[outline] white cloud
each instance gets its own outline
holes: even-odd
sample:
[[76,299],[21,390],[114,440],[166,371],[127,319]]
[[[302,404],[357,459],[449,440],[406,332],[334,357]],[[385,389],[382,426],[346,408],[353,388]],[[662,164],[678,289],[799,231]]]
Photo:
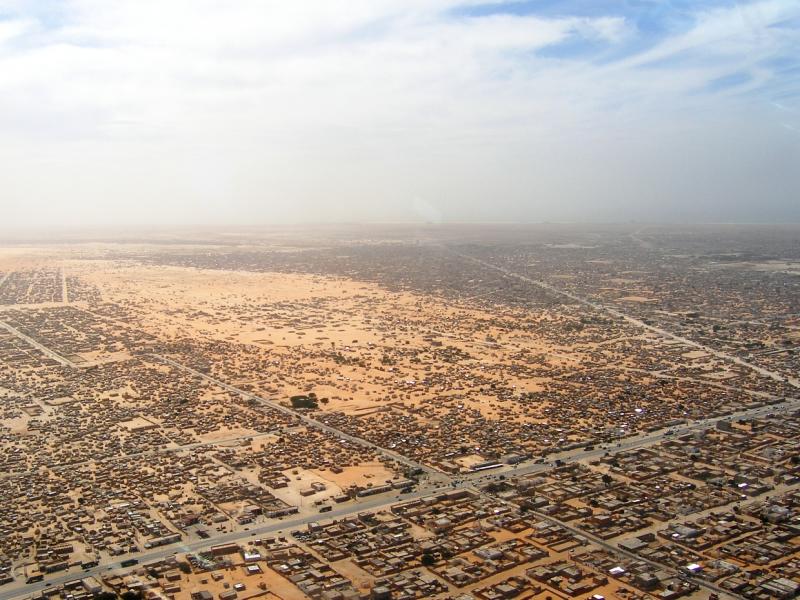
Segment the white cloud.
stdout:
[[14,20],[0,21],[0,52],[2,52],[3,46],[25,34],[31,30],[34,24],[34,22],[28,19],[12,19]]
[[[64,218],[101,220],[119,215],[147,222],[158,209],[179,218],[191,207],[194,218],[301,218],[304,211],[334,219],[336,211],[314,210],[336,194],[343,220],[384,214],[412,216],[419,208],[405,199],[423,197],[446,218],[460,219],[456,197],[477,204],[479,193],[491,194],[493,186],[519,201],[565,193],[572,203],[591,202],[592,184],[579,189],[563,179],[576,176],[597,180],[597,156],[630,151],[630,139],[704,125],[710,111],[727,126],[753,107],[732,93],[710,96],[699,92],[708,82],[745,66],[754,76],[738,93],[768,85],[773,72],[756,63],[797,43],[797,32],[777,32],[773,25],[800,12],[795,4],[776,0],[698,13],[695,27],[623,60],[598,65],[588,56],[545,58],[538,52],[563,42],[597,42],[622,46],[638,33],[624,17],[465,16],[451,11],[467,4],[456,0],[240,1],[231,4],[206,0],[137,1],[77,0],[61,4],[52,20],[26,1],[0,4],[12,20],[0,21],[0,157],[6,167],[0,178],[24,221],[42,212],[25,210],[65,198]],[[653,65],[688,52],[698,56],[668,68]],[[653,164],[670,160],[670,147],[652,153]],[[398,211],[375,198],[396,199],[406,207]],[[524,168],[543,173],[540,179],[517,173]],[[619,188],[632,197],[640,187],[624,185]],[[572,176],[559,160],[575,160]],[[220,203],[233,197],[230,210]]]

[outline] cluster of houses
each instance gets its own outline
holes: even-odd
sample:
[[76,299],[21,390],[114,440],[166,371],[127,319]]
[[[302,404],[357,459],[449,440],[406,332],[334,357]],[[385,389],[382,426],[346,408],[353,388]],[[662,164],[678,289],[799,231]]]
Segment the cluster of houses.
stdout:
[[44,266],[39,268],[15,270],[8,273],[0,273],[3,284],[0,288],[0,305],[34,304],[62,302],[64,285],[62,268]]

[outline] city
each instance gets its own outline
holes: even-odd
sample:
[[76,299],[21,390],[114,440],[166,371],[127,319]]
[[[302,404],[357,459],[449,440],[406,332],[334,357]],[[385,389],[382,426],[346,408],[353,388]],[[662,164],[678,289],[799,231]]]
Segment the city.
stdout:
[[4,600],[112,597],[175,600],[459,598],[500,599],[792,598],[800,591],[800,409],[797,352],[800,348],[800,251],[797,226],[408,226],[240,230],[234,239],[223,231],[171,232],[167,238],[19,240],[0,248],[0,439],[3,482],[0,506],[0,598]]

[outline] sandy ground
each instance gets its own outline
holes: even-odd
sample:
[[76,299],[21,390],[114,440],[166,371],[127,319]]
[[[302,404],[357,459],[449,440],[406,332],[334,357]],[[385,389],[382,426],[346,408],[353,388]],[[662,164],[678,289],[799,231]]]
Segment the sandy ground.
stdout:
[[[581,359],[568,346],[557,347],[533,335],[507,334],[491,327],[483,333],[497,343],[475,338],[470,329],[438,331],[432,326],[426,331],[411,327],[399,329],[386,319],[389,314],[395,323],[418,318],[421,310],[432,317],[431,321],[488,320],[493,316],[478,310],[460,308],[416,294],[388,292],[376,285],[329,277],[120,265],[101,261],[86,263],[75,261],[70,269],[100,289],[105,300],[131,307],[140,314],[142,325],[160,336],[175,337],[190,335],[256,346],[275,354],[277,360],[296,349],[304,352],[329,350],[356,359],[372,347],[428,347],[428,335],[488,363],[503,360],[503,345],[541,354],[554,367],[579,366]],[[304,393],[313,388],[317,395],[329,401],[320,408],[362,416],[381,409],[390,393],[419,392],[419,380],[424,379],[430,366],[406,364],[400,390],[388,367],[383,383],[364,375],[364,369],[357,365],[320,363],[318,358],[314,367],[336,370],[336,376],[322,381],[312,379],[313,372],[303,380],[296,372],[275,380],[274,387],[286,395]],[[519,378],[506,383],[533,391],[540,390],[546,379]],[[475,396],[471,404],[488,415],[497,416],[502,407]],[[235,384],[259,384],[259,373],[251,379],[239,379]]]

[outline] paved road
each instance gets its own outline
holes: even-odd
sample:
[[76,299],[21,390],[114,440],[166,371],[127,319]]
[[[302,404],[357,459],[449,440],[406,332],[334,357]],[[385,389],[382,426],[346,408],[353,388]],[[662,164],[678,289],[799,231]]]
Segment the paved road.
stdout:
[[453,251],[458,256],[504,274],[505,275],[532,284],[553,294],[567,298],[596,310],[601,311],[662,336],[702,350],[718,358],[740,365],[776,381],[789,383],[793,387],[800,388],[800,379],[783,375],[751,363],[743,359],[676,334],[664,329],[647,323],[618,310],[556,287],[542,280],[536,280],[469,255]]
[[638,434],[613,443],[596,445],[595,449],[587,451],[582,448],[551,454],[547,457],[547,462],[539,463],[526,462],[514,467],[508,467],[488,473],[482,472],[457,476],[461,481],[486,483],[501,476],[519,476],[544,471],[551,468],[554,460],[560,460],[566,463],[575,462],[584,459],[593,459],[623,451],[652,445],[688,433],[715,427],[718,421],[727,421],[745,418],[762,417],[769,413],[782,414],[800,410],[800,399],[791,399],[778,404],[773,404],[735,412],[721,417],[694,421],[648,433]]
[[[301,528],[312,522],[354,515],[363,511],[375,511],[386,508],[398,502],[414,499],[453,490],[452,486],[442,486],[438,488],[420,490],[407,494],[396,493],[389,496],[384,495],[375,498],[359,499],[353,504],[321,514],[314,514],[280,521],[245,531],[221,534],[205,540],[200,540],[176,546],[172,545],[135,556],[141,564],[151,563],[179,553],[201,551],[213,545],[246,541],[282,531],[289,531]],[[11,587],[0,588],[0,600],[6,600],[32,594],[46,588],[91,575],[98,576],[108,572],[122,569],[120,562],[102,564],[84,571],[75,571],[51,577],[42,582],[29,584],[17,583]]]
[[[528,463],[509,470],[458,476],[454,478],[441,474],[449,483],[435,487],[428,487],[409,494],[394,493],[390,495],[384,494],[374,498],[358,499],[352,504],[325,513],[308,515],[276,522],[246,531],[219,534],[208,539],[195,541],[178,546],[173,545],[136,556],[143,563],[153,562],[180,552],[196,552],[217,544],[238,542],[281,531],[289,531],[306,526],[310,522],[350,516],[363,511],[373,511],[387,508],[395,503],[433,495],[451,490],[455,487],[466,487],[475,491],[474,485],[483,485],[502,476],[519,476],[546,470],[552,467],[548,464]],[[88,570],[59,575],[39,583],[27,585],[21,582],[0,591],[0,600],[9,600],[88,575],[98,575],[121,568],[119,562],[111,562]],[[578,449],[556,454],[549,458],[562,460],[566,463],[599,457],[608,452],[612,454],[623,450],[650,445],[669,437],[666,429],[657,432],[631,437],[608,449],[600,448],[589,452]],[[800,409],[800,400],[795,399],[778,405],[772,405],[740,411],[724,417],[693,422],[685,425],[671,428],[677,435],[714,426],[717,421],[760,416],[766,413],[782,413]],[[619,548],[615,545],[590,535],[577,528],[552,517],[536,513],[539,517],[558,524],[604,548],[640,560],[645,560]],[[717,586],[700,580],[692,580],[718,593],[724,593]],[[650,563],[661,569],[666,567],[657,563]]]

